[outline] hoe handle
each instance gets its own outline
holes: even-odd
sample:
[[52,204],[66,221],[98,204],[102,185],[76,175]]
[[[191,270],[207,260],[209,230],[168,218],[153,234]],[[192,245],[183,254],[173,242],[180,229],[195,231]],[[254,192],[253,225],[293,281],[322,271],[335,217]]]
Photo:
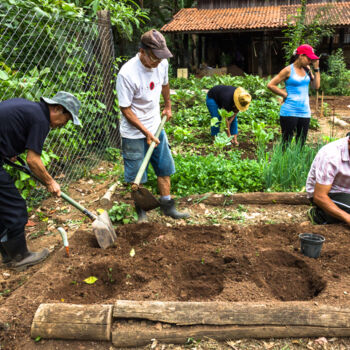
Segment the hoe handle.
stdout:
[[[3,159],[4,162],[9,165],[29,175],[35,179],[40,183],[45,186],[45,185],[42,180],[33,173],[25,162],[22,158],[18,157],[17,159],[22,165],[17,164],[13,162],[6,158]],[[82,212],[84,214],[92,220],[96,220],[98,216],[96,216],[78,203],[63,192],[61,192],[61,197],[66,201]]]
[[[144,173],[147,166],[156,144],[153,140],[150,145],[143,161],[136,176],[134,183],[138,186]],[[163,128],[166,121],[167,117],[165,114],[162,119],[154,136],[158,138]]]

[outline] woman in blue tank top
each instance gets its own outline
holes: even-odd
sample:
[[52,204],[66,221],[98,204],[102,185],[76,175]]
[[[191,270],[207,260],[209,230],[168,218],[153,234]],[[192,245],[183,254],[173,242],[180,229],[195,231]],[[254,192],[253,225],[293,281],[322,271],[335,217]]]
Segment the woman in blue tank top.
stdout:
[[[270,90],[283,98],[283,102],[280,111],[280,123],[282,131],[282,139],[285,144],[290,142],[296,132],[296,141],[300,140],[301,143],[304,144],[308,132],[311,114],[309,102],[309,88],[310,80],[312,88],[319,89],[320,85],[319,57],[315,55],[313,48],[310,45],[304,44],[297,48],[295,52],[295,59],[293,63],[283,69],[269,82],[267,86]],[[285,89],[278,88],[278,84],[285,82]],[[314,73],[309,69],[312,63]]]

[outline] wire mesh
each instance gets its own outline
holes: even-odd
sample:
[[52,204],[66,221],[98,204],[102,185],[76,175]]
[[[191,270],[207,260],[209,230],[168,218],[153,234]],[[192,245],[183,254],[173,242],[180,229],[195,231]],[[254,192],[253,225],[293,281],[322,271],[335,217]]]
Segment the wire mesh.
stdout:
[[16,97],[21,97],[38,102],[41,96],[51,97],[59,91],[66,91],[74,94],[82,104],[79,116],[83,125],[82,129],[69,122],[64,128],[51,130],[45,142],[43,156],[50,162],[47,166],[49,172],[59,181],[66,184],[84,175],[100,161],[108,147],[119,147],[120,140],[113,88],[115,79],[114,64],[114,51],[112,33],[108,14],[100,15],[97,21],[77,20],[43,15],[36,12],[13,7],[8,9],[0,7],[0,34],[2,39],[0,43],[0,101]]

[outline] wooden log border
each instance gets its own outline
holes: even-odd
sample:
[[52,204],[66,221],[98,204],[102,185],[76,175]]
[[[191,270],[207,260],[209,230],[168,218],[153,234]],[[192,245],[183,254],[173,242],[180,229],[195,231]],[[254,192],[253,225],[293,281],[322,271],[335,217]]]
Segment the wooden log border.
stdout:
[[[318,305],[312,302],[239,303],[219,302],[176,302],[117,300],[114,305],[41,304],[35,314],[31,330],[32,339],[38,337],[53,339],[101,340],[110,341],[117,347],[129,347],[144,346],[148,344],[154,339],[164,343],[183,344],[190,338],[198,340],[208,338],[223,341],[229,339],[252,338],[318,337],[322,336],[331,337],[350,337],[350,306],[346,304],[339,306]],[[124,320],[133,320],[130,325]],[[147,324],[143,320],[153,321]],[[113,329],[111,324],[115,322]]]
[[261,205],[276,204],[299,205],[306,205],[310,204],[310,203],[305,192],[304,193],[282,192],[275,193],[259,192],[254,192],[252,193],[239,193],[227,196],[222,194],[209,193],[198,195],[194,195],[186,197],[179,199],[179,202],[186,203],[202,203],[214,206],[223,206],[243,204],[254,204]]
[[35,339],[37,337],[52,339],[69,339],[92,340],[102,340],[109,341],[111,338],[112,314],[113,305],[85,305],[65,304],[41,304],[37,310],[34,317],[31,328],[31,337]]

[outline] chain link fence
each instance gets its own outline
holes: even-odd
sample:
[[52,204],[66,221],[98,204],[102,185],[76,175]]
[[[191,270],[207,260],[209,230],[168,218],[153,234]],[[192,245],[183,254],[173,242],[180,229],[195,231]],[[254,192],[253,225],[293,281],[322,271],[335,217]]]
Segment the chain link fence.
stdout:
[[0,101],[20,96],[38,102],[41,96],[51,97],[59,91],[71,92],[82,102],[79,117],[84,127],[76,127],[70,121],[64,128],[51,130],[44,146],[43,159],[50,173],[60,182],[66,184],[85,175],[102,159],[109,148],[118,148],[120,144],[119,128],[113,88],[115,90],[114,51],[112,34],[108,12],[101,11],[96,22],[63,18],[36,11],[23,10],[17,7],[6,9],[0,5],[0,30],[1,38],[0,45]]

